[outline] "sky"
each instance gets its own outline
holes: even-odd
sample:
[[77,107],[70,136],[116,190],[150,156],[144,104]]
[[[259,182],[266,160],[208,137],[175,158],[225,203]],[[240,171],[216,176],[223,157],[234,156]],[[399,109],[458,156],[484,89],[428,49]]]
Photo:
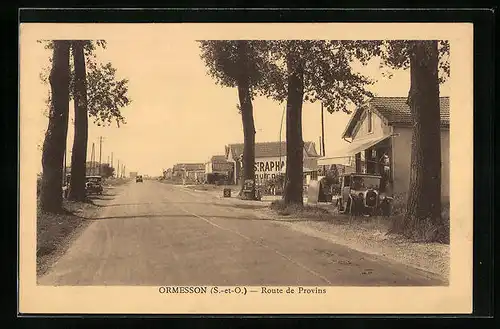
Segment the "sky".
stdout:
[[[129,79],[129,96],[133,103],[121,110],[127,124],[119,126],[99,127],[89,120],[88,160],[90,160],[92,144],[95,144],[96,159],[99,160],[99,137],[103,136],[102,151],[102,161],[107,163],[112,151],[115,168],[118,161],[126,166],[126,172],[134,171],[153,176],[161,175],[162,170],[182,162],[207,162],[211,156],[224,154],[224,145],[243,142],[243,136],[241,118],[236,107],[238,102],[237,89],[217,86],[204,67],[196,39],[169,37],[162,39],[145,36],[132,40],[125,38],[107,39],[107,49],[97,52],[98,60],[104,63],[110,61],[117,70],[117,77]],[[21,106],[28,106],[30,110],[28,119],[33,121],[39,135],[37,152],[41,170],[41,150],[48,119],[42,114],[49,87],[40,83],[39,74],[48,64],[51,52],[43,49],[41,44],[30,46],[30,54],[23,60],[21,68],[21,80],[29,94],[21,98]],[[278,141],[282,114],[285,105],[265,98],[257,98],[253,103],[257,142]],[[407,96],[409,88],[409,71],[395,70],[391,79],[382,75],[378,63],[375,59],[366,67],[355,66],[355,70],[366,74],[378,81],[368,88],[377,96]],[[325,111],[325,147],[327,156],[346,147],[345,142],[340,138],[350,116],[340,112],[331,114]],[[303,140],[316,142],[318,153],[321,130],[321,104],[306,102],[303,107]],[[68,166],[73,138],[73,127],[71,123],[74,109],[70,103],[70,121],[67,144],[68,156]],[[449,87],[447,82],[439,88],[441,96],[449,95]],[[283,123],[282,140],[285,140],[285,123]]]

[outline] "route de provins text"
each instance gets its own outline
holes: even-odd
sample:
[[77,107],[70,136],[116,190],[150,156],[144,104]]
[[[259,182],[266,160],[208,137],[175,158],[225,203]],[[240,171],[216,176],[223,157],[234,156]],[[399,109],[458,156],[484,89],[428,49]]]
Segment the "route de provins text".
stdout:
[[262,287],[261,289],[261,293],[264,294],[296,294],[294,293],[303,294],[325,294],[327,289],[314,287],[315,288],[295,287],[290,287],[284,288],[278,287],[274,288],[268,287]]

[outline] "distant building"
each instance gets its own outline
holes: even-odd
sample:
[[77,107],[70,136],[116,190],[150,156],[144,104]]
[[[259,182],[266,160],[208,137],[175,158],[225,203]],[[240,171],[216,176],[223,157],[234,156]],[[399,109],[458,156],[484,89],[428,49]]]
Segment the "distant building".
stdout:
[[205,173],[205,163],[180,163],[182,164],[177,164],[173,166],[172,171],[172,177],[194,180],[203,180]]
[[137,177],[138,173],[139,172],[129,172],[129,175],[131,179],[133,179]]
[[[348,163],[355,172],[383,174],[385,165],[382,159],[386,155],[389,179],[394,193],[406,193],[409,188],[411,159],[412,131],[412,122],[410,109],[406,102],[407,97],[374,97],[365,104],[357,108],[347,125],[342,137],[345,140],[350,142],[345,150],[334,156],[325,156],[318,161],[318,165],[326,165],[337,164],[340,159]],[[441,175],[442,195],[443,199],[449,199],[449,97],[440,97],[441,123],[441,134],[440,138],[442,171]]]
[[233,174],[234,176],[234,167],[233,163],[227,160],[225,155],[216,155],[211,157],[209,161],[205,163],[205,180],[210,183],[214,182],[219,177],[226,179],[230,182],[234,181]]
[[163,178],[166,179],[171,179],[172,177],[172,168],[169,168],[163,171]]
[[227,159],[225,155],[215,155],[217,156],[212,156],[210,160],[206,163],[205,164],[205,169],[206,173],[223,173],[227,174],[229,172],[233,170],[233,164],[229,161]]
[[[264,142],[255,144],[255,178],[257,182],[262,182],[269,179],[274,179],[277,175],[285,173],[286,167],[286,142]],[[304,142],[303,156],[304,176],[307,183],[309,179],[317,174],[317,159],[320,157],[317,152],[314,142]],[[241,174],[242,167],[241,157],[243,153],[244,144],[230,144],[226,146],[226,159],[233,164],[235,169],[234,182],[236,183]]]

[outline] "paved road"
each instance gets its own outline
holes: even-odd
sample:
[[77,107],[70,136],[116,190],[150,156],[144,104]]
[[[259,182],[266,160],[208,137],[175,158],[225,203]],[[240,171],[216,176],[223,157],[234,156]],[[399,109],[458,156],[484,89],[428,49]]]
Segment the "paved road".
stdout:
[[312,237],[290,229],[273,220],[264,219],[256,214],[256,208],[265,206],[261,203],[219,198],[209,193],[195,191],[154,181],[146,181],[142,183],[131,183],[108,192],[117,194],[112,197],[103,197],[100,218],[94,220],[46,275],[39,280],[39,284],[48,285],[292,285],[313,286],[338,285],[361,286],[386,285],[433,285],[442,284],[428,273],[399,264],[391,263],[318,238]]

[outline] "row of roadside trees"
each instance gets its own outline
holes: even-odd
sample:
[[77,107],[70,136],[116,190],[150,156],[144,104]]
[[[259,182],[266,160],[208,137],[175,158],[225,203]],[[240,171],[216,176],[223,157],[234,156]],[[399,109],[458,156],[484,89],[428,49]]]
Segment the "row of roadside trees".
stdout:
[[91,116],[97,125],[108,125],[114,122],[118,125],[126,123],[121,113],[121,108],[130,104],[131,100],[127,97],[128,87],[128,79],[116,79],[116,70],[111,63],[102,64],[97,59],[96,52],[98,48],[106,49],[106,44],[104,40],[56,40],[52,41],[40,41],[46,48],[51,50],[50,67],[43,71],[40,76],[43,83],[50,85],[49,95],[47,99],[48,113],[48,125],[45,136],[42,153],[42,178],[40,194],[40,206],[43,211],[56,213],[62,210],[62,180],[68,125],[70,101],[74,100],[74,137],[71,154],[71,177],[69,198],[76,201],[84,201],[86,197],[85,189],[88,134],[88,120]]
[[[244,135],[243,180],[254,178],[255,146],[255,128],[252,102],[256,96],[264,96],[281,103],[286,102],[286,131],[287,151],[284,199],[285,204],[303,205],[303,163],[302,106],[304,102],[321,102],[330,113],[339,112],[349,113],[348,104],[359,105],[372,95],[367,88],[376,81],[353,70],[353,63],[357,62],[366,65],[372,58],[379,58],[383,66],[392,69],[410,69],[411,83],[408,97],[413,123],[413,137],[411,149],[411,173],[406,212],[403,225],[403,234],[414,237],[419,228],[430,224],[441,227],[441,166],[439,84],[449,76],[449,45],[448,41],[426,40],[368,41],[330,40],[218,40],[214,41],[199,41],[202,59],[208,69],[208,73],[221,86],[238,88],[239,102],[238,108],[241,114]],[[435,238],[441,233],[436,229]]]

